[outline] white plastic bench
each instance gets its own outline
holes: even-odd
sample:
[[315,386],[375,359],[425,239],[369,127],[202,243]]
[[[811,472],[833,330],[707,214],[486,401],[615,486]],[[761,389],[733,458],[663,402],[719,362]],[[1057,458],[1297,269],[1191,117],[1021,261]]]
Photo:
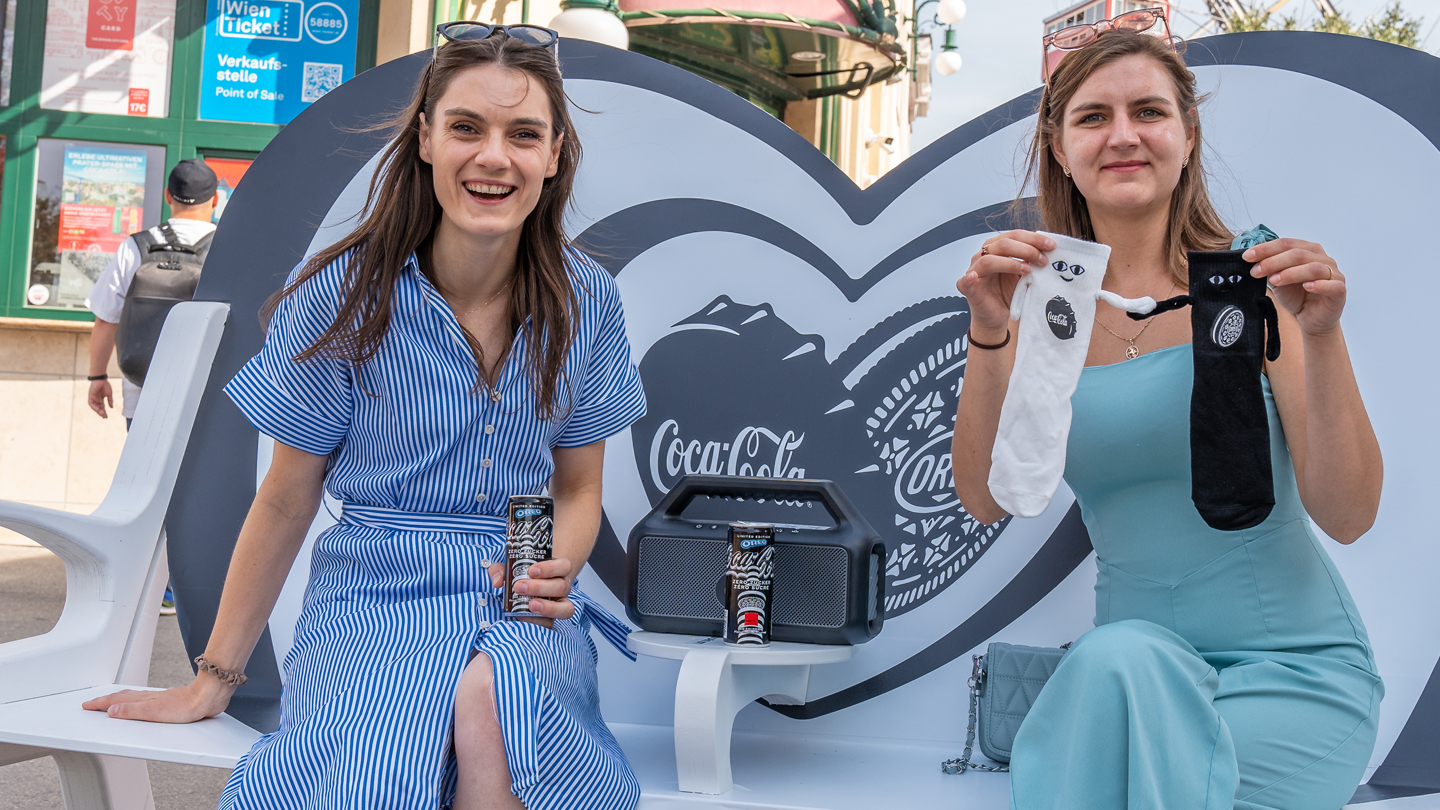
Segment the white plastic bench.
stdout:
[[[79,708],[86,699],[120,688],[144,688],[161,596],[167,576],[163,522],[228,311],[226,304],[193,302],[176,306],[164,328],[147,387],[110,491],[94,514],[82,515],[0,501],[0,524],[43,544],[66,561],[67,600],[59,623],[47,634],[0,645],[0,766],[44,756],[55,757],[68,810],[148,810],[154,807],[144,760],[232,768],[260,733],[225,714],[190,725],[161,725],[115,719]],[[672,725],[610,724],[640,776],[643,810],[693,810],[697,807],[856,810],[890,806],[943,806],[964,810],[1007,806],[1008,778],[995,774],[944,775],[938,763],[959,753],[953,745],[813,734],[737,731],[729,737],[734,784],[716,794],[681,791]],[[1376,810],[1435,810],[1440,804],[1434,796],[1363,804]],[[696,699],[714,709],[715,697]]]
[[[102,504],[91,514],[83,515],[0,500],[0,524],[45,546],[65,561],[67,576],[66,600],[62,615],[50,633],[0,645],[0,766],[46,755],[55,757],[67,806],[73,810],[142,810],[153,807],[144,758],[214,765],[233,763],[230,752],[243,752],[256,735],[223,716],[188,728],[150,727],[79,709],[82,700],[124,684],[146,683],[159,606],[168,576],[163,525],[179,469],[228,313],[226,304],[191,302],[176,306],[165,323],[147,381],[146,396],[137,411],[111,486]],[[208,761],[173,758],[188,750],[213,755]]]

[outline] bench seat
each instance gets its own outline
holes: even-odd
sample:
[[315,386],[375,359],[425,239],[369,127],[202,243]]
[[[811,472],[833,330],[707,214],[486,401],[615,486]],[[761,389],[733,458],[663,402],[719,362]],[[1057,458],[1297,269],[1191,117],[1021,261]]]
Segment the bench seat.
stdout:
[[0,705],[0,742],[50,749],[231,769],[261,734],[225,714],[188,725],[159,724],[113,719],[102,713],[82,710],[80,706],[84,701],[123,689],[149,690],[145,687],[103,685]]
[[[721,796],[679,792],[671,726],[611,723],[612,730],[638,773],[643,793],[638,810],[699,810],[706,807],[727,810],[869,810],[879,807],[944,807],[950,810],[1002,810],[1008,806],[1008,775],[976,772],[955,776],[943,774],[938,763],[959,753],[953,744],[836,736],[735,731],[731,750],[736,787]],[[47,749],[231,769],[260,734],[226,714],[188,725],[170,725],[118,720],[79,708],[83,701],[126,687],[103,685],[0,705],[0,743]],[[1351,805],[1357,810],[1440,810],[1440,795]]]

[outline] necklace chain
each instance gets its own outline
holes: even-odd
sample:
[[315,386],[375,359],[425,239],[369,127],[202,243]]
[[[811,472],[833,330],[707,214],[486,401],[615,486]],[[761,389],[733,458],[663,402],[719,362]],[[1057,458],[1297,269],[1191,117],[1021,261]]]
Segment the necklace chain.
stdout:
[[467,317],[482,308],[484,308],[495,302],[510,286],[514,279],[513,274],[510,279],[494,294],[488,299],[482,303],[466,311],[460,318]]
[[[1133,359],[1139,356],[1141,352],[1134,344],[1154,322],[1153,318],[1148,319],[1136,335],[1132,337],[1126,337],[1115,332],[1097,317],[1096,322],[1111,335],[1129,344],[1125,351],[1127,359]],[[1168,298],[1170,293],[1174,291],[1177,286],[1173,280],[1164,297]]]

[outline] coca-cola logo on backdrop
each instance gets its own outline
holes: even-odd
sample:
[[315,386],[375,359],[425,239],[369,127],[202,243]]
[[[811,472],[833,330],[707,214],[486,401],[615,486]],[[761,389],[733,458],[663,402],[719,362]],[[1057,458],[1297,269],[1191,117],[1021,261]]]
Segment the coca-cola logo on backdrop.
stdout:
[[637,465],[652,504],[685,475],[747,475],[789,478],[822,478],[836,481],[886,542],[886,611],[891,618],[919,606],[964,574],[998,535],[1003,525],[983,526],[967,514],[955,495],[950,448],[965,357],[962,336],[970,318],[965,301],[958,297],[932,299],[889,316],[828,362],[823,337],[799,333],[763,302],[740,302],[722,295],[680,322],[650,348],[639,364],[650,410],[631,431]]

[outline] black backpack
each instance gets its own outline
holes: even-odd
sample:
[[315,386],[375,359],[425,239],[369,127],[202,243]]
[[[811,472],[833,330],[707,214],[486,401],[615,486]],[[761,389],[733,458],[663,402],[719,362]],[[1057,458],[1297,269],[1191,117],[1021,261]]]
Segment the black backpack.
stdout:
[[127,291],[115,336],[119,367],[127,380],[142,387],[164,323],[171,308],[177,303],[192,300],[214,233],[208,234],[193,245],[184,245],[169,223],[165,222],[159,226],[166,242],[157,241],[147,229],[131,236],[139,250],[141,260]]

